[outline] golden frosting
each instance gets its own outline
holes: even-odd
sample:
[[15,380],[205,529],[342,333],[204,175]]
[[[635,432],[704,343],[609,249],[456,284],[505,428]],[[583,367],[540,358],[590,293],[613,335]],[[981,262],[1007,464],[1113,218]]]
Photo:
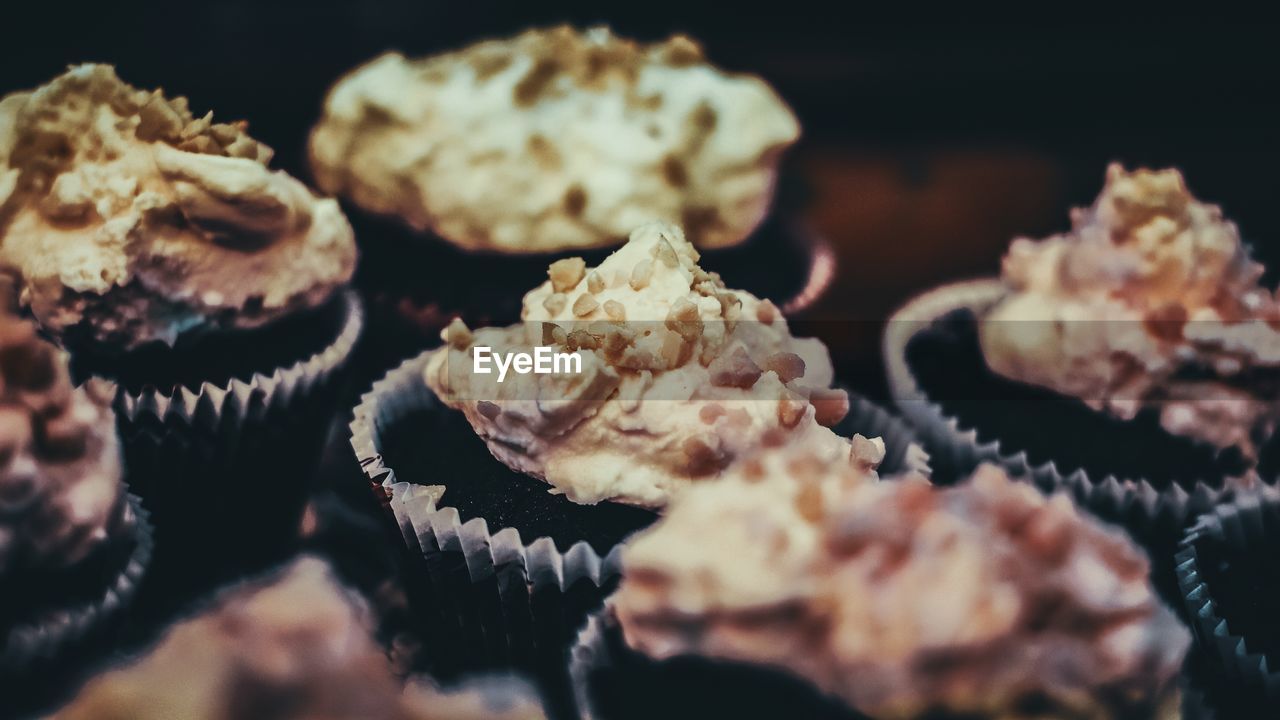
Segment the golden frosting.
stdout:
[[1045,711],[1035,717],[1140,718],[1168,709],[1189,636],[1149,586],[1147,558],[1122,535],[1082,516],[1065,495],[1046,498],[1029,485],[1013,482],[994,466],[984,466],[964,485],[936,489],[917,475],[871,483],[860,465],[836,454],[818,455],[803,447],[783,446],[740,464],[722,482],[701,484],[677,498],[657,525],[630,541],[623,554],[624,578],[611,603],[630,647],[658,659],[690,654],[773,667],[799,676],[875,718],[917,718],[934,712],[967,717],[1019,717],[1014,711],[1036,701]]
[[[697,481],[712,478],[768,435],[806,438],[848,449],[848,441],[827,430],[847,413],[848,397],[832,387],[834,371],[825,346],[819,340],[795,338],[771,302],[731,288],[697,265],[698,254],[678,227],[656,222],[635,230],[626,244],[593,269],[577,258],[551,264],[548,281],[525,295],[521,323],[509,327],[469,330],[456,323],[443,333],[446,343],[428,362],[425,381],[448,406],[461,410],[497,458],[512,468],[545,480],[558,492],[581,504],[609,500],[654,508],[664,506],[672,494]],[[476,347],[488,347],[493,352],[529,351],[538,345],[581,356],[581,373],[507,375],[505,381],[473,372]]]
[[1071,231],[1039,241],[1016,239],[1004,260],[1002,278],[1009,289],[1005,298],[982,319],[980,336],[984,355],[994,372],[1078,398],[1092,407],[1129,420],[1144,408],[1157,408],[1162,425],[1171,433],[1188,436],[1223,448],[1235,446],[1250,457],[1274,430],[1280,406],[1273,379],[1280,366],[1280,308],[1273,293],[1258,284],[1264,268],[1251,260],[1235,225],[1224,218],[1220,207],[1195,200],[1177,170],[1128,172],[1116,164],[1108,168],[1105,188],[1092,207],[1073,210]]
[[723,72],[706,62],[698,45],[683,35],[644,45],[596,28],[584,31],[562,26],[477,44],[462,50],[414,61],[390,52],[351,72],[334,86],[309,143],[312,167],[319,186],[367,210],[397,217],[418,230],[429,230],[464,248],[513,253],[596,247],[620,243],[633,228],[655,219],[680,223],[699,248],[736,245],[759,224],[771,201],[780,153],[799,137],[798,122],[780,98],[760,78]]
[[172,344],[180,333],[201,326],[241,328],[261,325],[295,310],[317,306],[352,275],[356,256],[351,228],[334,201],[318,198],[291,176],[268,168],[271,151],[245,134],[245,123],[213,123],[211,113],[196,118],[184,98],[168,99],[158,90],[149,93],[124,84],[109,65],[80,65],[33,91],[11,94],[0,101],[0,263],[20,277],[22,298],[46,331],[66,341],[79,339],[127,349],[153,340]]

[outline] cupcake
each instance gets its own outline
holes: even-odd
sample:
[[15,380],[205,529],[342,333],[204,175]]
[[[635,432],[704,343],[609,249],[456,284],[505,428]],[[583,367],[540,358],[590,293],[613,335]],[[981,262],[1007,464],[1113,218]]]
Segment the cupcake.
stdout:
[[817,245],[789,216],[768,220],[781,154],[799,138],[799,126],[790,109],[761,78],[722,71],[707,61],[697,43],[680,35],[650,45],[619,37],[602,26],[584,31],[561,26],[535,30],[418,60],[389,52],[352,71],[333,86],[310,140],[310,161],[317,185],[351,204],[365,252],[359,280],[377,311],[421,327],[419,347],[456,313],[472,324],[515,322],[521,305],[510,289],[531,286],[552,259],[586,252],[596,262],[640,224],[656,219],[681,223],[694,244],[715,258],[716,268],[757,282],[747,288],[765,296],[788,299],[800,295],[810,277]]
[[[803,443],[817,452],[860,455],[894,470],[923,462],[907,428],[876,406],[834,387],[832,364],[821,341],[793,337],[775,305],[735,289],[698,267],[698,253],[676,226],[654,223],[635,230],[627,244],[593,268],[577,257],[551,264],[545,282],[524,296],[523,324],[470,330],[458,321],[443,332],[444,346],[407,362],[376,385],[356,411],[352,440],[358,459],[397,523],[413,562],[409,585],[433,645],[463,646],[461,656],[482,667],[491,662],[550,666],[537,658],[570,639],[586,611],[595,606],[615,577],[614,548],[632,532],[653,522],[672,497],[717,477],[758,444]],[[565,364],[546,373],[511,365],[513,357],[546,352]]]
[[1183,539],[1177,558],[1177,578],[1198,647],[1214,672],[1216,697],[1225,717],[1263,717],[1280,698],[1280,649],[1280,637],[1270,610],[1280,593],[1280,575],[1268,558],[1280,535],[1280,493],[1268,486],[1223,504],[1199,518]]
[[718,716],[857,718],[1178,718],[1178,674],[1190,637],[1148,585],[1146,558],[1125,537],[1086,518],[1062,495],[1047,498],[989,465],[956,487],[937,488],[912,475],[878,482],[855,464],[782,446],[742,463],[722,482],[699,485],[678,498],[660,522],[624,548],[622,583],[602,613],[592,618],[574,650],[572,671],[587,715],[593,718]]
[[[462,720],[475,717],[535,718],[540,716],[526,699],[495,688],[452,696],[430,686],[403,688],[371,634],[374,620],[360,597],[336,582],[324,561],[304,556],[271,576],[223,591],[203,613],[175,625],[147,655],[96,677],[54,717],[66,720],[79,718],[144,720],[148,718],[216,719],[221,718],[308,718],[402,720]],[[491,716],[476,715],[475,708],[487,706],[495,710]]]
[[[1260,468],[1266,473],[1266,447],[1280,413],[1280,304],[1260,283],[1261,269],[1219,207],[1194,199],[1177,170],[1129,172],[1115,164],[1108,169],[1105,187],[1093,206],[1073,212],[1071,231],[1042,240],[1016,239],[1005,257],[1000,278],[946,286],[914,300],[893,318],[886,336],[886,359],[898,405],[920,429],[940,468],[961,472],[981,461],[997,462],[1016,474],[1030,474],[1045,488],[1067,488],[1087,507],[1130,528],[1141,540],[1165,551],[1187,522]],[[1024,422],[1034,412],[1038,422]]]
[[[355,297],[341,290],[355,269],[355,248],[351,229],[335,201],[319,198],[291,176],[268,168],[271,151],[247,135],[245,123],[214,123],[211,114],[193,115],[187,100],[135,89],[121,81],[109,65],[80,65],[33,91],[14,93],[0,101],[0,267],[17,278],[21,302],[45,333],[71,351],[74,374],[111,380],[119,387],[115,403],[131,485],[155,513],[163,566],[177,553],[202,583],[250,556],[274,556],[296,523],[308,476],[328,419],[327,397],[360,329],[361,317]],[[184,555],[211,545],[218,547],[205,558]]]
[[114,424],[106,401],[88,389],[72,387],[63,356],[37,335],[32,325],[6,309],[0,310],[0,694],[11,711],[20,713],[61,690],[103,653],[149,563],[151,548],[150,529],[136,500],[126,494]]

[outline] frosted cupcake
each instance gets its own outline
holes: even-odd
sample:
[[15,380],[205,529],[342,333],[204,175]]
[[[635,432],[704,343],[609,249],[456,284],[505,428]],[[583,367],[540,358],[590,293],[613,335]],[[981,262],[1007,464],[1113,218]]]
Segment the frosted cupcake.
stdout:
[[309,718],[403,720],[460,720],[487,717],[513,720],[542,717],[536,703],[498,687],[476,688],[465,695],[446,693],[430,685],[402,687],[372,635],[372,616],[361,598],[339,584],[323,561],[305,556],[273,576],[222,592],[206,612],[174,626],[146,656],[96,677],[55,717],[64,719],[229,718]]
[[822,458],[783,447],[749,460],[722,482],[698,486],[679,498],[657,525],[634,540],[624,551],[622,584],[601,615],[592,618],[574,650],[574,676],[590,718],[707,716],[893,718],[1178,718],[1178,673],[1190,636],[1151,591],[1145,556],[1122,536],[1087,519],[1063,495],[1049,499],[986,465],[961,486],[935,489],[917,476],[874,482],[862,468],[837,458]]
[[[714,481],[746,452],[761,444],[803,443],[818,452],[860,456],[891,469],[914,466],[922,460],[907,427],[886,412],[833,386],[835,372],[821,341],[794,337],[775,305],[730,286],[698,265],[698,253],[677,227],[656,222],[637,229],[626,244],[595,267],[576,257],[550,265],[546,281],[525,295],[522,324],[472,329],[457,321],[442,334],[446,344],[405,363],[375,385],[355,412],[352,442],[361,466],[395,518],[410,554],[425,620],[474,654],[474,662],[532,660],[561,648],[615,577],[616,547],[633,531],[654,521],[670,500],[691,487]],[[501,363],[542,348],[565,364],[549,372]]]
[[[1092,207],[1073,212],[1071,231],[1039,241],[1016,239],[1005,258],[1000,279],[943,287],[914,301],[896,315],[886,339],[886,358],[898,403],[925,431],[939,462],[961,469],[981,460],[995,461],[1018,473],[1031,473],[1046,487],[1068,485],[1082,502],[1130,527],[1143,539],[1176,537],[1182,525],[1258,466],[1280,413],[1280,332],[1275,327],[1280,311],[1272,291],[1259,284],[1263,267],[1252,261],[1235,225],[1223,217],[1220,207],[1194,199],[1177,170],[1128,172],[1113,164],[1102,193]],[[1037,423],[1024,422],[1029,412],[1037,413]]]
[[0,589],[0,693],[13,699],[13,712],[31,711],[22,703],[41,700],[58,690],[101,653],[123,609],[129,604],[150,560],[151,532],[135,499],[126,495],[113,419],[104,400],[85,389],[72,388],[64,357],[36,334],[33,326],[6,310],[0,312]]
[[[130,87],[107,65],[80,65],[35,90],[7,95],[0,103],[0,266],[16,277],[22,306],[34,316],[42,331],[71,350],[74,373],[114,380],[119,389],[115,404],[132,485],[155,512],[162,554],[209,546],[208,536],[228,542],[194,576],[216,579],[218,561],[239,562],[242,553],[275,552],[296,520],[309,468],[327,423],[326,398],[362,324],[356,298],[342,291],[356,264],[352,230],[334,201],[319,198],[294,178],[268,167],[271,151],[247,135],[245,123],[214,123],[210,112],[196,117],[186,100]],[[243,530],[244,548],[224,533],[228,519]]]
[[[694,244],[704,250],[741,246],[751,237],[759,247],[751,254],[723,252],[723,270],[760,280],[756,293],[783,299],[796,295],[807,279],[808,250],[779,222],[753,238],[771,208],[781,153],[799,138],[799,125],[787,105],[758,77],[725,72],[706,61],[697,43],[682,35],[649,45],[622,38],[601,27],[583,31],[560,25],[421,59],[388,53],[349,73],[332,88],[310,142],[311,165],[319,187],[386,221],[360,238],[367,251],[361,280],[371,291],[442,321],[458,310],[472,323],[515,321],[520,304],[509,288],[530,286],[553,256],[618,246],[636,226],[657,219],[682,224]],[[768,264],[768,273],[750,267],[751,259]]]

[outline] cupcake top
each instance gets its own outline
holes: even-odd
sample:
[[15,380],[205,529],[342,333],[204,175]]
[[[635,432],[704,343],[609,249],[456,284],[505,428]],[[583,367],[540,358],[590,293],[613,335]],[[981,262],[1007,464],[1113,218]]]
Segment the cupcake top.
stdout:
[[[834,373],[827,350],[819,340],[792,338],[784,319],[770,302],[725,286],[718,276],[697,266],[698,254],[678,227],[657,222],[635,230],[626,244],[593,269],[577,258],[555,262],[549,269],[549,280],[525,295],[521,324],[470,331],[457,322],[442,334],[447,344],[427,362],[426,383],[449,407],[460,409],[497,458],[512,468],[543,479],[575,502],[591,504],[605,499],[648,507],[662,507],[673,493],[698,480],[712,478],[767,435],[802,438],[848,451],[848,442],[827,429],[845,416],[849,400],[843,391],[830,389]],[[534,352],[539,347],[579,358],[577,367],[566,361],[551,373],[478,372],[477,358]]]
[[917,475],[876,483],[865,482],[865,472],[834,455],[823,457],[785,447],[741,464],[722,482],[699,485],[680,497],[655,527],[635,538],[623,552],[624,578],[612,604],[629,646],[658,659],[689,654],[774,667],[806,679],[864,713],[877,718],[918,718],[932,713],[968,717],[1009,717],[1013,709],[1037,707],[1036,717],[1133,718],[1168,700],[1190,637],[1148,585],[1146,557],[1123,536],[1081,516],[1065,495],[1046,498],[1031,486],[1013,482],[994,466],[983,466],[965,485],[935,489]]
[[1280,369],[1280,308],[1273,293],[1258,284],[1264,268],[1252,261],[1235,225],[1224,218],[1220,207],[1195,200],[1177,170],[1126,172],[1120,165],[1109,166],[1104,190],[1092,207],[1073,210],[1071,231],[1039,241],[1017,238],[1003,261],[1002,278],[1009,291],[979,325],[983,353],[994,372],[1072,396],[1125,420],[1147,407],[1156,408],[1164,429],[1224,448],[1237,447],[1249,458],[1273,431],[1280,408],[1274,377]]
[[56,570],[77,564],[106,542],[122,520],[124,486],[113,417],[104,400],[84,388],[72,388],[63,354],[37,336],[33,325],[0,308],[0,579],[7,573],[29,570]]
[[404,693],[386,657],[371,635],[372,615],[357,594],[339,585],[325,561],[304,556],[268,580],[225,591],[207,612],[175,625],[146,657],[94,678],[56,717],[66,720],[81,718],[135,720],[176,717],[213,720],[224,718],[305,718],[405,720],[468,717],[427,713],[420,700]]
[[170,344],[191,328],[245,328],[261,325],[293,311],[318,305],[351,276],[356,258],[352,230],[334,201],[318,198],[291,176],[268,168],[271,150],[246,135],[246,124],[213,123],[211,113],[194,117],[185,98],[168,99],[159,91],[145,92],[123,83],[109,65],[80,65],[33,91],[11,94],[0,101],[0,264],[20,276],[22,299],[48,333],[63,340],[82,340],[124,350],[153,341]]
[[474,45],[463,50],[414,61],[390,52],[351,72],[332,89],[310,143],[312,166],[319,186],[372,212],[394,216],[418,230],[430,230],[462,248],[510,253],[553,251],[614,245],[639,224],[655,219],[681,222],[699,247],[736,245],[759,224],[771,200],[779,155],[800,135],[796,118],[769,86],[757,77],[723,72],[705,61],[700,46],[683,35],[647,45],[615,36],[606,27],[580,31],[564,25]]

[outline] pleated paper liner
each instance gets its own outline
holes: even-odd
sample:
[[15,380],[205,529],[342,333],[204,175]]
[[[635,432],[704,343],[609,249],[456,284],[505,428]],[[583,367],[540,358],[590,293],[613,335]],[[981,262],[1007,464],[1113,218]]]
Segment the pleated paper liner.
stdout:
[[132,524],[128,536],[118,539],[119,547],[111,549],[112,567],[104,566],[96,592],[83,594],[64,603],[52,603],[34,616],[0,632],[0,715],[33,713],[60,699],[112,652],[113,643],[129,613],[131,603],[150,566],[154,544],[149,514],[138,497],[127,494],[121,509],[121,521]]
[[1272,717],[1280,698],[1280,627],[1275,618],[1275,609],[1280,602],[1280,569],[1274,554],[1280,540],[1280,492],[1267,486],[1208,512],[1187,532],[1177,556],[1177,577],[1198,650],[1210,658],[1219,676],[1221,708],[1224,717]]
[[[775,720],[779,718],[803,718],[815,720],[871,720],[836,697],[829,696],[804,679],[779,669],[686,654],[658,661],[630,648],[609,605],[602,609],[592,613],[571,649],[569,674],[581,720],[670,720],[720,718]],[[1184,678],[1168,697],[1159,700],[1159,708],[1133,714],[1106,716],[1131,720],[1175,720],[1180,716],[1186,720],[1209,720],[1215,716],[1197,692],[1188,692]],[[967,720],[972,717],[933,712],[926,716],[929,720]],[[1016,708],[1010,708],[1008,717],[1024,717]]]
[[[518,254],[466,251],[432,234],[415,232],[394,220],[349,207],[348,214],[357,230],[362,253],[355,282],[368,306],[369,328],[361,349],[360,365],[383,371],[439,341],[439,332],[454,317],[461,317],[471,328],[519,322],[523,295],[547,280],[547,266],[560,258],[583,257],[589,267],[597,265],[622,244],[593,249]],[[739,247],[701,250],[703,268],[721,273],[728,285],[774,301],[786,316],[797,314],[812,306],[827,290],[835,278],[836,255],[830,242],[793,212],[776,211]]]
[[946,286],[918,297],[896,313],[885,328],[884,351],[891,392],[904,416],[913,424],[930,453],[937,481],[947,482],[964,476],[984,461],[1001,466],[1013,476],[1025,478],[1046,492],[1062,489],[1099,518],[1125,527],[1137,542],[1147,548],[1156,566],[1155,584],[1172,604],[1177,602],[1171,555],[1187,524],[1251,483],[1234,480],[1251,472],[1238,452],[1222,453],[1203,444],[1164,432],[1153,413],[1145,412],[1132,421],[1122,421],[1093,410],[1072,398],[1000,377],[988,369],[977,340],[978,320],[1005,292],[998,280],[978,280]]
[[[278,561],[296,545],[298,524],[333,411],[341,372],[355,346],[364,321],[360,301],[354,292],[344,291],[302,325],[271,326],[230,343],[228,349],[250,354],[249,359],[215,356],[208,361],[236,366],[236,372],[201,381],[175,375],[177,357],[160,358],[154,370],[162,383],[144,381],[147,366],[99,375],[117,383],[114,408],[130,485],[152,513],[157,540],[156,558],[138,602],[157,623],[209,589]],[[263,365],[254,370],[255,345],[263,345]],[[103,365],[79,363],[78,370],[103,370]]]
[[[564,709],[568,694],[563,675],[563,653],[584,618],[616,584],[618,547],[627,536],[657,519],[652,511],[611,503],[583,507],[549,491],[545,482],[514,472],[494,458],[461,413],[444,407],[425,384],[423,373],[430,351],[403,363],[374,385],[355,412],[351,443],[359,462],[406,549],[406,585],[422,627],[426,651],[436,655],[431,671],[444,674],[514,666],[540,674],[550,707]],[[908,425],[866,400],[854,396],[849,415],[836,431],[883,437],[887,446],[883,472],[928,471],[927,459]]]

